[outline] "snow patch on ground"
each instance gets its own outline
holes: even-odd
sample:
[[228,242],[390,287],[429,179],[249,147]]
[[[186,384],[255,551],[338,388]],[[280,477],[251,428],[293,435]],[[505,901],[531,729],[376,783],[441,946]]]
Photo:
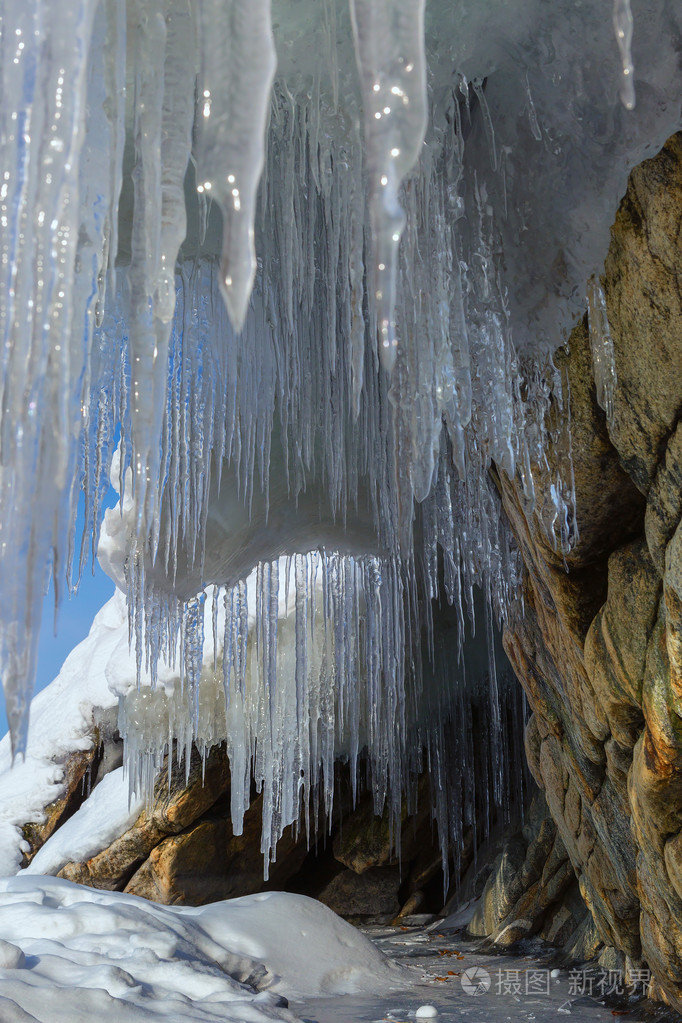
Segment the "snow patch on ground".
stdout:
[[97,891],[56,878],[23,875],[0,880],[0,931],[4,939],[0,952],[0,1018],[6,1022],[77,1023],[102,1018],[106,1014],[117,1023],[162,1019],[166,1021],[229,1021],[252,1023],[275,1019],[293,1020],[281,997],[388,991],[406,985],[405,972],[386,958],[368,939],[325,907],[305,897],[284,893],[267,893],[196,908],[159,906],[123,893]]

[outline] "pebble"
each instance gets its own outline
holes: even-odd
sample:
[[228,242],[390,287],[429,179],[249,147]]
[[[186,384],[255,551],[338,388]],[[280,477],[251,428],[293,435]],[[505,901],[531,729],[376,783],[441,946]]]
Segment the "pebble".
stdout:
[[418,1019],[429,1019],[438,1015],[438,1010],[432,1005],[421,1005],[416,1011],[415,1018]]

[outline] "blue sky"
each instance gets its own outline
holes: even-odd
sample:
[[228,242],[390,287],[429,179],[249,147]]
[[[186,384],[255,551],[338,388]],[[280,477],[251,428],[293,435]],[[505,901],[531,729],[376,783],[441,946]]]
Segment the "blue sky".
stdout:
[[[51,583],[43,604],[42,624],[39,638],[36,691],[42,689],[55,678],[68,654],[88,633],[94,616],[101,607],[113,594],[115,588],[113,583],[96,562],[93,570],[92,562],[87,565],[77,594],[73,598],[63,597],[57,623],[57,635],[54,634],[54,591]],[[0,737],[7,732],[7,721],[4,702],[0,688]],[[118,496],[112,488],[105,500],[105,505],[110,508],[117,502]],[[82,527],[82,514],[77,521],[77,538]]]

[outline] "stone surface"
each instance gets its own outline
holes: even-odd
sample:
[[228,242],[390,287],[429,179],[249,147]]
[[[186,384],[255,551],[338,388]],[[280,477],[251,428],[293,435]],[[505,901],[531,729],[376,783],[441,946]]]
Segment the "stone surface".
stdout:
[[[260,848],[262,812],[262,795],[252,802],[245,815],[242,835],[234,836],[226,805],[214,807],[213,812],[179,833],[168,836],[152,848],[147,859],[139,867],[124,887],[127,893],[167,904],[199,905],[258,892],[266,886],[263,855]],[[270,864],[267,888],[279,888],[300,868],[308,852],[305,833],[295,836],[288,828],[277,847],[277,862]]]
[[[467,929],[472,936],[489,937],[499,945],[510,945],[541,930],[549,931],[569,889],[576,887],[576,878],[565,848],[549,811],[543,793],[538,793],[533,800],[528,820],[524,827],[509,837],[495,861],[482,893],[480,904]],[[559,938],[571,936],[579,921],[574,919],[572,909],[566,908],[553,932],[555,943],[560,944]],[[580,915],[585,916],[585,906],[580,899]]]
[[682,306],[680,280],[682,197],[682,133],[671,139],[656,158],[645,161],[632,171],[626,195],[620,206],[612,232],[612,240],[605,266],[605,289],[608,315],[616,353],[617,386],[614,405],[614,422],[611,438],[622,463],[637,486],[646,494],[665,456],[665,448],[682,412],[682,348],[680,341]]
[[524,598],[506,629],[505,647],[534,712],[527,727],[526,748],[532,774],[542,789],[577,878],[580,895],[592,916],[568,940],[558,912],[543,934],[564,938],[564,949],[585,952],[598,938],[630,970],[647,963],[654,974],[653,993],[682,1010],[682,426],[682,134],[670,140],[659,155],[634,170],[614,226],[603,280],[618,377],[611,425],[596,404],[585,323],[573,330],[563,368],[569,383],[579,540],[561,570],[541,523],[551,481],[561,469],[557,452],[549,451],[548,466],[537,470],[538,507],[525,502],[520,480],[499,476],[502,499],[525,565]]
[[399,912],[398,890],[400,886],[400,876],[398,866],[386,868],[370,868],[359,874],[349,869],[344,870],[331,880],[318,894],[318,899],[340,915],[350,919],[379,917],[394,918]]
[[38,823],[26,823],[22,829],[23,837],[28,843],[31,850],[23,855],[25,862],[21,865],[26,866],[52,834],[76,812],[88,794],[90,781],[96,775],[100,751],[99,736],[96,729],[90,750],[74,752],[68,759],[64,767],[64,793],[59,799],[45,807],[43,820]]
[[[368,792],[359,802],[357,807],[342,820],[333,841],[333,851],[336,859],[359,875],[372,867],[392,865],[398,862],[388,809],[380,816],[375,814],[373,796]],[[416,796],[417,812],[409,815],[404,801],[401,818],[400,862],[409,862],[420,852],[431,852],[423,847],[423,830],[428,827],[431,818],[428,776],[423,775],[419,783]],[[418,882],[419,887],[427,879],[423,877]],[[426,869],[433,865],[432,855]]]
[[58,874],[69,880],[94,887],[115,890],[122,889],[133,873],[165,836],[180,832],[209,809],[229,785],[229,768],[223,747],[214,747],[207,758],[204,770],[198,753],[193,749],[187,780],[184,766],[173,766],[169,783],[167,763],[155,783],[153,804],[144,810],[130,830],[117,838],[110,846],[86,862],[66,864]]

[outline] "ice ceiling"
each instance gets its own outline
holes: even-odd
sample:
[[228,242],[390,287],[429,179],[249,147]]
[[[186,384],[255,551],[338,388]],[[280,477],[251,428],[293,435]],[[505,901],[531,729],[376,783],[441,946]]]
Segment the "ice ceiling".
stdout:
[[[565,405],[565,385],[551,358],[585,303],[587,283],[603,263],[611,221],[630,169],[680,127],[682,7],[673,0],[592,0],[71,0],[3,0],[0,27],[0,329],[0,660],[14,747],[25,741],[41,606],[50,571],[62,589],[97,547],[112,456],[122,502],[103,530],[102,559],[127,595],[142,703],[175,671],[183,708],[183,735],[202,741],[202,685],[222,694],[223,735],[237,745],[244,776],[273,777],[274,835],[299,812],[300,790],[315,786],[323,763],[319,731],[330,706],[344,709],[329,751],[366,748],[380,800],[390,790],[394,805],[422,744],[443,759],[443,706],[453,707],[457,659],[479,587],[484,595],[484,643],[493,651],[493,615],[502,621],[517,584],[516,560],[487,471],[492,463],[519,477],[532,500],[532,470],[549,442],[565,453],[545,528],[564,551],[575,539],[568,422],[548,435],[545,412]],[[445,697],[432,696],[435,655],[432,597],[451,601],[456,622]],[[589,288],[596,381],[606,407],[614,370],[597,277]],[[130,748],[154,765],[180,730],[153,728],[148,742],[124,706]],[[492,655],[490,734],[503,731]],[[74,534],[78,500],[86,504],[83,541]],[[215,650],[209,666],[203,652],[210,631]],[[328,708],[308,698],[324,689]]]

